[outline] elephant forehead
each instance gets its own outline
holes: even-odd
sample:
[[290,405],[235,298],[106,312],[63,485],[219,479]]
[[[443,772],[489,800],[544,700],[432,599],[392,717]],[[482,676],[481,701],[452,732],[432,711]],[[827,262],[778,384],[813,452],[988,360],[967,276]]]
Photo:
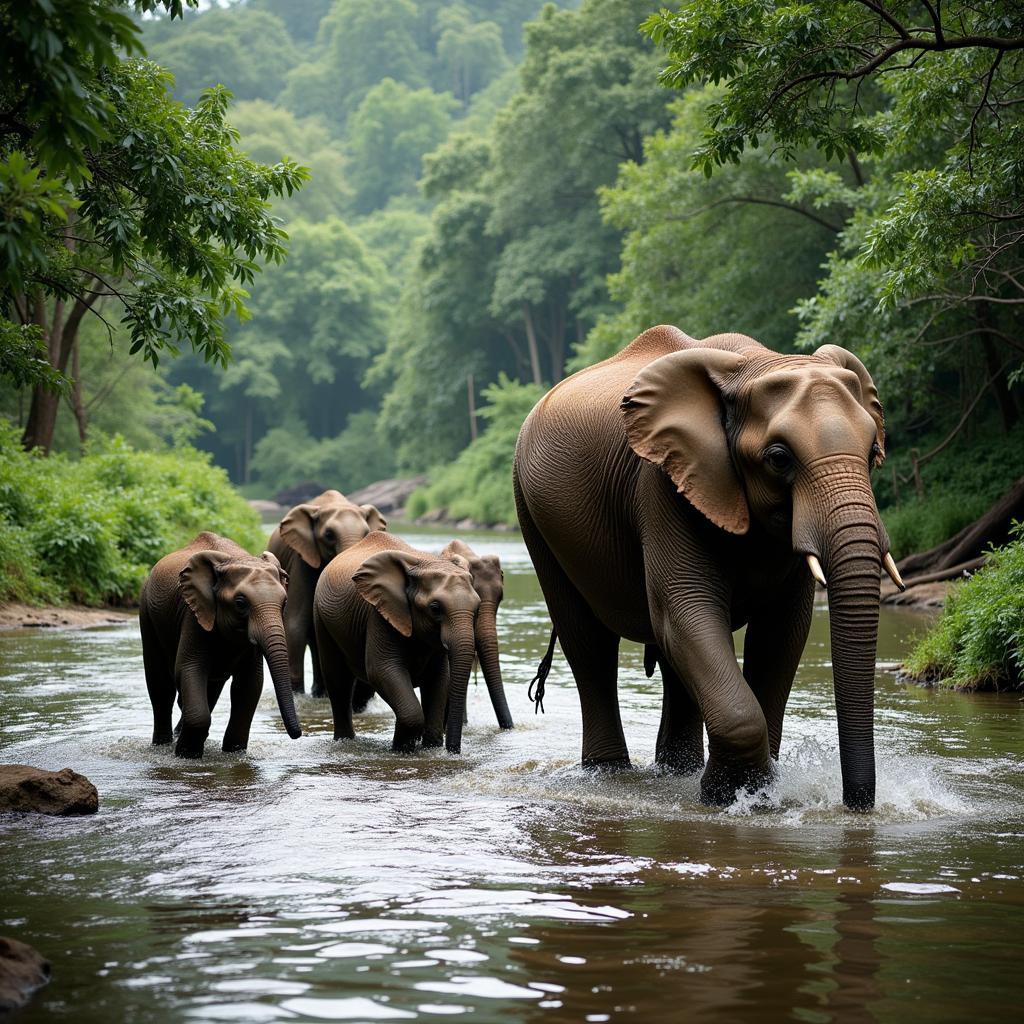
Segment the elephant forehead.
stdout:
[[443,592],[456,592],[472,587],[472,578],[470,573],[450,563],[423,566],[416,574],[416,579],[424,589]]
[[795,413],[809,418],[822,413],[833,415],[840,410],[850,413],[861,408],[861,383],[854,372],[838,367],[827,367],[809,360],[807,364],[780,369],[755,379],[749,386],[745,404],[751,418],[769,421]]
[[276,570],[268,564],[264,563],[253,565],[245,563],[229,563],[222,567],[221,573],[225,585],[232,588],[275,586],[283,589]]

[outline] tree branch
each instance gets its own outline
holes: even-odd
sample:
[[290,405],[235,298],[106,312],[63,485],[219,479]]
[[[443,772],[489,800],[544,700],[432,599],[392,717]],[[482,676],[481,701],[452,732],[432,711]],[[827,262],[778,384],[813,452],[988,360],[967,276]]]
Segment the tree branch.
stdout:
[[666,220],[689,220],[723,204],[739,203],[770,206],[783,209],[803,216],[834,233],[840,232],[843,227],[831,223],[816,214],[801,207],[786,203],[782,201],[750,196],[722,197],[703,207],[685,215],[667,217]]

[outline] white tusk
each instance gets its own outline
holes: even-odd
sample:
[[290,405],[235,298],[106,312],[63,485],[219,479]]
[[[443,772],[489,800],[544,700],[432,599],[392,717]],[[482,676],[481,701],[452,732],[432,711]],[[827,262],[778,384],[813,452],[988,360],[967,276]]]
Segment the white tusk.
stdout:
[[901,592],[905,591],[906,587],[902,579],[895,563],[891,555],[888,551],[883,560],[883,565],[886,571],[894,583]]
[[824,587],[828,587],[820,562],[816,556],[809,553],[806,557],[809,568],[814,579]]

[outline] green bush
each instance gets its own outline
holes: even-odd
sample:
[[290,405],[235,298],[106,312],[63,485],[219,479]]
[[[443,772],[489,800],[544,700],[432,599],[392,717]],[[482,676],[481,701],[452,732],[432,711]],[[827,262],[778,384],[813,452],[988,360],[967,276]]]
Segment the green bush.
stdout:
[[998,689],[1019,688],[1024,680],[1024,523],[1014,527],[1014,540],[1007,546],[993,551],[986,566],[970,579],[958,584],[948,597],[941,617],[919,642],[906,663],[908,673],[919,680],[938,681],[957,689]]
[[250,550],[259,551],[266,542],[256,515],[232,488],[224,471],[211,465],[209,456],[185,445],[162,452],[137,452],[119,438],[101,440],[80,460],[57,454],[44,458],[21,450],[17,432],[11,424],[0,420],[0,600],[50,604],[71,600],[91,604],[134,602],[147,571],[160,557],[185,543],[203,529],[232,538]]
[[509,380],[503,373],[497,383],[485,389],[482,394],[487,404],[481,408],[480,415],[488,421],[486,429],[451,463],[433,472],[431,483],[411,494],[406,511],[412,519],[432,510],[443,511],[448,517],[456,519],[470,518],[484,525],[513,524],[517,522],[512,486],[512,465],[516,440],[523,421],[544,392],[544,388]]

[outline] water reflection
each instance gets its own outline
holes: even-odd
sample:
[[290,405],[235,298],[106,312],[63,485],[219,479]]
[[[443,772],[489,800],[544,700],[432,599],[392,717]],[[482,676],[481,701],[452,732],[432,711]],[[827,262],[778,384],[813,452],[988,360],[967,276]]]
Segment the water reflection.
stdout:
[[[924,692],[878,677],[879,803],[875,815],[854,819],[842,809],[825,614],[819,610],[786,718],[779,779],[768,791],[719,811],[699,805],[696,779],[663,774],[653,766],[662,686],[644,675],[641,649],[625,644],[620,675],[623,723],[637,771],[603,778],[579,769],[579,706],[563,660],[556,658],[543,716],[534,716],[524,686],[547,642],[547,615],[521,543],[501,538],[507,593],[500,620],[515,732],[497,732],[484,686],[472,687],[464,755],[391,753],[391,714],[376,701],[361,718],[357,741],[334,744],[327,703],[306,698],[298,705],[307,735],[293,745],[284,735],[270,694],[264,695],[248,755],[213,753],[201,763],[183,763],[152,747],[136,626],[75,633],[0,636],[0,756],[56,769],[70,764],[98,783],[103,809],[93,820],[0,820],[0,931],[20,933],[55,959],[55,982],[20,1019],[28,1021],[347,1020],[472,1018],[485,1021],[654,1020],[682,1014],[693,1020],[917,1021],[934,1019],[939,1002],[949,1019],[998,1016],[1016,1009],[1014,985],[1024,869],[1019,700]],[[880,630],[880,658],[897,659],[922,620],[904,612],[884,612]],[[476,550],[494,550],[490,538],[473,538]],[[414,541],[440,549],[447,537]]]

